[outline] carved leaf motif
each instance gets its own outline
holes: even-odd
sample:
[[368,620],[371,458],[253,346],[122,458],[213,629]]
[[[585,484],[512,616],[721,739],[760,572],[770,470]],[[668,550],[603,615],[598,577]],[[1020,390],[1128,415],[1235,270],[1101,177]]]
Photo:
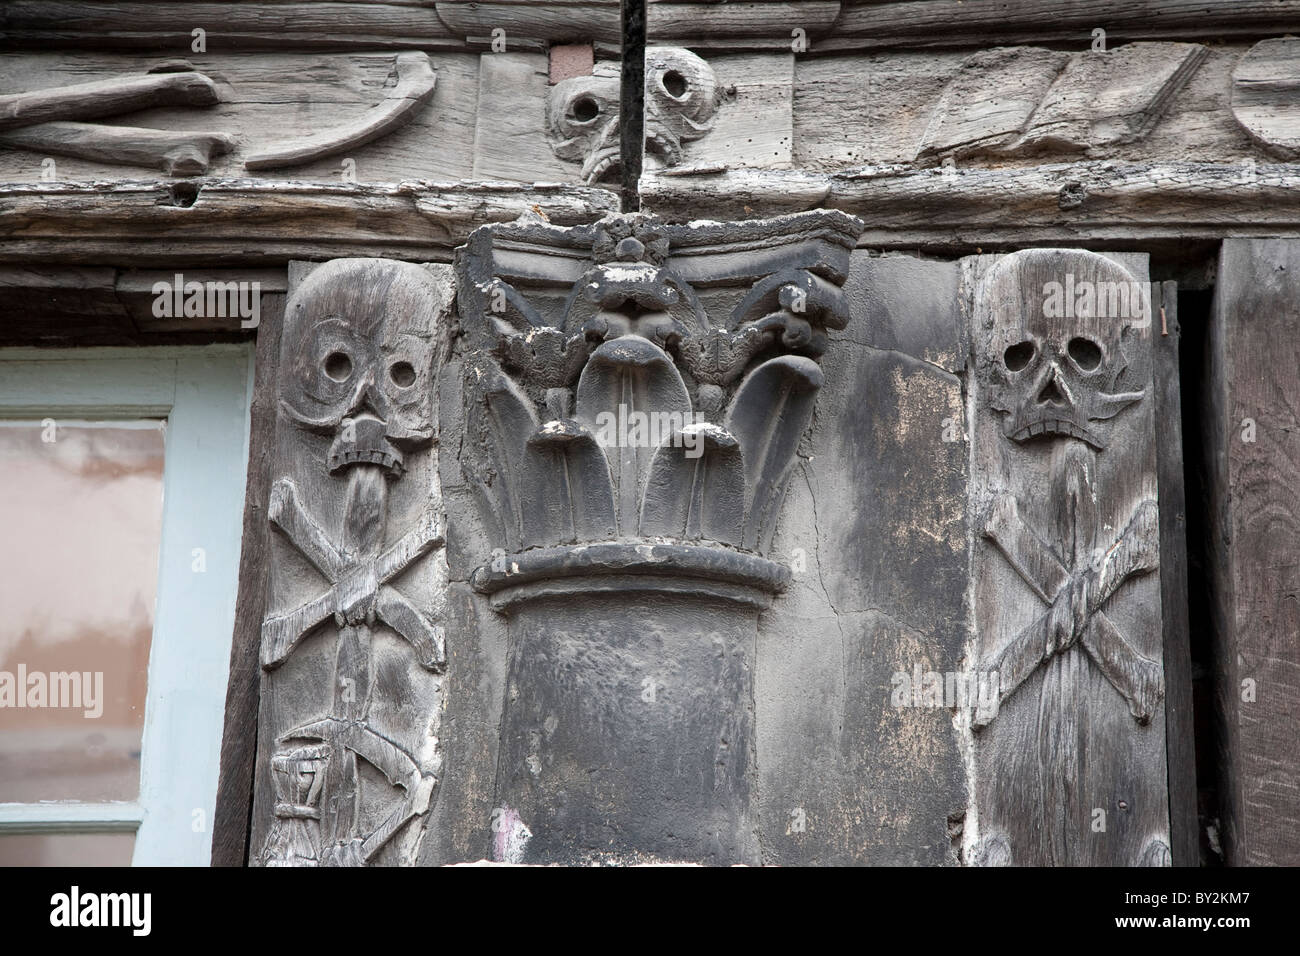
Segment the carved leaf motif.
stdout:
[[759,366],[740,386],[727,419],[726,428],[739,439],[743,455],[749,504],[743,541],[744,547],[765,552],[770,545],[781,503],[784,497],[786,480],[795,462],[798,444],[812,417],[816,394],[823,382],[822,370],[813,360],[799,356],[781,356]]
[[469,477],[487,503],[486,514],[498,517],[501,527],[501,538],[511,548],[521,548],[521,491],[523,479],[522,459],[529,437],[539,428],[537,417],[526,395],[493,364],[486,362],[467,370],[467,392],[471,397],[467,424],[470,434],[476,436],[487,457]]
[[577,421],[551,421],[529,438],[524,458],[525,479],[522,484],[522,547],[544,546],[610,539],[617,533],[613,484],[608,460],[590,430]]
[[745,476],[741,449],[738,441],[722,428],[708,423],[689,426],[663,444],[655,454],[647,481],[641,517],[641,533],[650,536],[663,536],[690,540],[705,539],[733,545],[741,545],[744,523]]
[[620,529],[629,530],[636,527],[640,511],[641,489],[655,449],[634,433],[639,421],[647,433],[653,415],[658,422],[675,421],[681,423],[691,420],[692,404],[684,382],[669,356],[652,342],[635,336],[623,336],[601,344],[592,355],[579,380],[576,403],[577,419],[594,430],[610,458],[615,485]]

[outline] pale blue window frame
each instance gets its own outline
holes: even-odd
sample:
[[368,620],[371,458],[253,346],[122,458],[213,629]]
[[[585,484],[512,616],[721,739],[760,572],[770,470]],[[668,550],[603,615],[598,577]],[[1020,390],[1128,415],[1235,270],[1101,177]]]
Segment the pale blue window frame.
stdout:
[[[105,420],[165,418],[164,496],[154,628],[150,653],[139,799],[133,802],[0,804],[0,833],[135,831],[133,865],[208,865],[238,583],[253,377],[253,347],[249,343],[190,347],[65,349],[0,349],[0,418]],[[196,550],[201,548],[203,572],[196,571]]]

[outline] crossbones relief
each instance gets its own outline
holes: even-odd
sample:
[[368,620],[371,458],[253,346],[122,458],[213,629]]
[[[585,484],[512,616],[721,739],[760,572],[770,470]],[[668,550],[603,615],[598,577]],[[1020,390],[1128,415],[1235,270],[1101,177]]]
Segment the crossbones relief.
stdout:
[[[985,666],[999,674],[998,707],[1041,665],[1078,644],[1127,703],[1132,716],[1143,725],[1150,720],[1164,693],[1161,665],[1138,654],[1102,610],[1118,588],[1129,578],[1154,570],[1158,565],[1157,504],[1148,498],[1137,507],[1125,529],[1104,552],[1083,567],[1065,564],[1019,514],[1015,499],[1005,493],[997,500],[982,535],[992,541],[1024,581],[1049,609],[1011,641]],[[996,710],[977,713],[972,724],[978,729],[991,722]]]
[[272,489],[268,518],[331,584],[327,591],[290,611],[263,621],[262,666],[270,670],[282,665],[300,641],[332,616],[337,626],[373,626],[377,620],[386,624],[410,643],[422,665],[433,671],[445,666],[445,641],[442,629],[429,622],[418,608],[388,583],[425,555],[444,543],[435,517],[429,514],[395,543],[374,557],[345,555],[300,505],[292,480],[281,477]]
[[[303,752],[302,741],[321,741],[328,753],[313,772],[324,776],[311,791],[320,808],[283,801],[263,855],[268,864],[283,864],[275,848],[289,843],[283,833],[297,821],[319,813],[319,857],[314,862],[297,853],[298,865],[364,865],[402,825],[428,808],[440,761],[435,754],[419,761],[367,723],[372,692],[372,629],[381,621],[412,646],[421,667],[439,673],[446,664],[444,631],[390,583],[444,541],[431,509],[393,543],[385,546],[390,485],[405,474],[405,453],[432,441],[432,321],[438,312],[439,296],[428,273],[408,263],[358,259],[329,262],[310,275],[291,302],[286,322],[284,355],[293,357],[284,377],[280,406],[284,419],[303,431],[333,438],[323,461],[327,473],[343,481],[338,537],[332,537],[302,504],[294,479],[282,477],[272,486],[268,519],[329,584],[322,593],[263,622],[261,660],[266,671],[280,667],[304,639],[331,619],[338,630],[331,711],[277,736],[284,757]],[[379,770],[406,794],[375,829],[362,833],[358,756]]]

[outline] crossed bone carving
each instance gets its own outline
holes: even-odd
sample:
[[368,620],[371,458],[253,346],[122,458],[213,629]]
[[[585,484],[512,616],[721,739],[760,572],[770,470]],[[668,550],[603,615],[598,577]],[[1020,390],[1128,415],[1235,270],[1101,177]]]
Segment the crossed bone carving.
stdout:
[[265,619],[262,628],[262,666],[269,671],[281,665],[304,638],[332,615],[339,626],[374,623],[375,619],[383,621],[412,646],[421,665],[432,671],[441,671],[446,662],[444,634],[442,628],[429,622],[422,612],[394,588],[385,586],[419,559],[444,543],[435,517],[427,512],[417,525],[373,559],[358,559],[341,551],[300,504],[294,482],[282,477],[273,486],[269,507],[269,519],[330,583],[328,591],[288,612]]
[[[1137,506],[1127,526],[1100,558],[1083,567],[1066,567],[1043,539],[1021,519],[1015,498],[1004,493],[996,502],[983,532],[996,546],[1016,572],[1049,608],[996,654],[988,668],[999,674],[999,707],[1038,667],[1078,643],[1128,704],[1132,716],[1141,724],[1148,723],[1164,694],[1162,665],[1138,654],[1102,610],[1123,581],[1158,568],[1158,509],[1154,500],[1146,499]],[[997,711],[977,713],[972,722],[977,729],[991,722]]]

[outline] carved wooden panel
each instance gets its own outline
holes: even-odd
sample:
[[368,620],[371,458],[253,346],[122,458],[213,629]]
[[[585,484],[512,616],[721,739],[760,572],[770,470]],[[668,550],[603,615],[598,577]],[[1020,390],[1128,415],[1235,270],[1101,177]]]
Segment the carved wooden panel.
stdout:
[[973,810],[966,836],[966,861],[979,865],[1169,865],[1169,841],[1165,756],[1158,500],[1152,414],[1151,305],[1143,262],[1126,265],[1095,253],[1045,248],[972,261],[976,377],[973,402],[974,633],[967,666],[979,676],[979,699],[969,713]]
[[323,264],[304,279],[287,304],[279,374],[275,461],[268,518],[274,530],[261,653],[263,673],[251,863],[273,866],[396,864],[414,862],[441,768],[439,735],[445,670],[443,521],[434,445],[437,433],[435,377],[448,340],[452,285],[446,269],[378,259],[342,259]]

